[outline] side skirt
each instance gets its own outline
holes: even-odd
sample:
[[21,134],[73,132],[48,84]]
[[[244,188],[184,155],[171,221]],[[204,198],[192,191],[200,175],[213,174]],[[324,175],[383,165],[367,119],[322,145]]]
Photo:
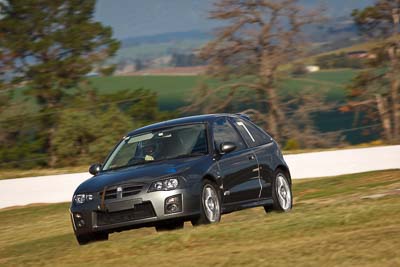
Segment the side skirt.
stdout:
[[222,210],[222,214],[225,214],[244,209],[256,207],[260,206],[271,205],[273,204],[273,202],[272,198],[266,198],[262,199],[257,199],[249,201],[235,202],[236,203],[223,204]]

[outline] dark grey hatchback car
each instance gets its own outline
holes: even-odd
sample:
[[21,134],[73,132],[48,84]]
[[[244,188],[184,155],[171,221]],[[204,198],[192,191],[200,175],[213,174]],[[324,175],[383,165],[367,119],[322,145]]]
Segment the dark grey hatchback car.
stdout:
[[120,141],[109,155],[103,164],[93,164],[88,171],[94,176],[81,184],[75,191],[70,209],[73,228],[79,244],[85,244],[92,241],[107,240],[109,233],[146,226],[154,226],[158,231],[182,228],[185,221],[191,221],[193,225],[213,223],[220,221],[222,214],[250,207],[263,206],[266,212],[273,210],[284,212],[292,209],[291,179],[289,169],[276,142],[265,132],[250,121],[247,116],[227,114],[214,114],[182,118],[159,123],[144,127],[131,132]]

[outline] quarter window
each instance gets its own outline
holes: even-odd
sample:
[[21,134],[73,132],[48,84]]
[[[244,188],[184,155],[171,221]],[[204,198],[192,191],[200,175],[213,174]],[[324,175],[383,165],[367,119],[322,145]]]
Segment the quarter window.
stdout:
[[216,120],[213,124],[213,130],[214,140],[216,148],[219,148],[222,143],[225,142],[231,142],[235,143],[236,147],[236,150],[240,150],[245,148],[246,146],[243,140],[226,118],[221,118]]
[[270,142],[271,138],[257,127],[251,123],[242,119],[234,118],[235,124],[240,133],[243,137],[248,145],[251,147],[259,146]]

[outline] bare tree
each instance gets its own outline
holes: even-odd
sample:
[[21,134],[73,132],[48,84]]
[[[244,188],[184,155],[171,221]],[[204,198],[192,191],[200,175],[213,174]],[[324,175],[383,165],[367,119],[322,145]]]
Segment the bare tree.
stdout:
[[[299,57],[303,50],[302,28],[316,21],[317,12],[305,12],[296,0],[220,0],[215,3],[214,8],[210,13],[210,18],[222,21],[223,26],[216,33],[215,39],[204,46],[199,55],[209,63],[208,74],[223,81],[215,88],[209,88],[203,84],[193,95],[190,110],[200,110],[204,112],[214,112],[224,110],[233,105],[234,101],[240,95],[240,102],[249,102],[249,97],[256,100],[250,111],[255,115],[262,118],[271,133],[279,140],[287,135],[284,125],[286,121],[277,86],[278,74],[279,67]],[[248,94],[243,94],[244,90]]]
[[376,39],[380,40],[379,45],[371,50],[371,54],[374,56],[370,63],[375,69],[361,73],[355,80],[350,87],[351,91],[351,101],[350,106],[367,110],[369,112],[376,110],[383,128],[385,139],[390,142],[400,142],[400,96],[399,98],[400,87],[400,0],[379,0],[372,6],[368,7],[360,11],[356,9],[353,13],[354,19],[362,33]]

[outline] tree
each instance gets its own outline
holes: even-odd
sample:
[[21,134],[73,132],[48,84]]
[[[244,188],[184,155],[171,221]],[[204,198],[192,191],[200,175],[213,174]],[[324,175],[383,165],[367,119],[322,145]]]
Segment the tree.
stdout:
[[[63,107],[65,103],[64,99],[68,96],[67,89],[74,88],[83,78],[89,72],[98,64],[115,53],[119,46],[118,42],[112,38],[112,29],[92,20],[96,1],[92,0],[7,0],[0,2],[0,79],[9,89],[13,85],[20,86],[24,85],[29,88],[28,93],[34,97],[42,113],[49,114],[53,109]],[[46,136],[48,151],[52,151],[54,130],[56,119],[55,115],[42,116],[42,131],[47,133]],[[51,162],[57,162],[54,157]]]
[[375,69],[364,72],[357,76],[350,88],[350,92],[351,106],[364,108],[371,112],[371,109],[377,111],[384,130],[386,140],[390,142],[400,142],[400,96],[399,98],[400,87],[400,0],[379,0],[374,5],[361,10],[355,10],[352,15],[361,33],[380,41],[378,45],[369,52],[375,56],[368,64]]
[[93,21],[93,14],[96,0],[8,0],[0,2],[0,64],[8,67],[8,74],[13,77],[12,82],[17,83],[25,82],[31,89],[31,94],[36,98],[43,109],[56,107],[60,105],[66,88],[70,88],[74,86],[89,72],[95,64],[104,60],[118,49],[119,43],[111,37],[112,33],[111,28],[102,26],[101,23]]
[[204,112],[227,110],[238,96],[243,97],[243,89],[255,98],[256,104],[252,110],[262,120],[276,139],[281,139],[286,136],[285,116],[276,84],[278,79],[278,73],[279,67],[297,58],[302,52],[303,39],[301,34],[303,27],[314,22],[316,18],[316,13],[303,11],[297,0],[285,0],[281,1],[265,0],[220,0],[215,3],[214,9],[210,13],[210,18],[222,21],[224,26],[216,33],[215,39],[204,46],[200,52],[200,56],[209,63],[208,73],[222,81],[217,88],[208,88],[203,84],[193,97],[193,103],[188,110],[200,110]]
[[114,73],[116,69],[116,65],[113,64],[113,65],[106,66],[99,68],[99,72],[100,72],[102,76],[110,76],[114,74],[112,73]]
[[[124,135],[129,131],[149,123],[157,121],[171,118],[171,113],[159,111],[157,103],[157,95],[149,90],[141,89],[120,91],[112,94],[102,95],[96,94],[95,90],[86,89],[89,93],[71,97],[67,102],[71,103],[71,107],[63,110],[56,124],[53,151],[57,159],[57,165],[68,165],[98,162],[103,161],[114,144]],[[92,104],[100,101],[103,104]]]
[[[9,99],[4,94],[0,94],[0,165],[1,168],[9,168],[14,167],[21,168],[29,168],[35,166],[44,166],[47,160],[47,156],[43,148],[45,141],[41,135],[36,134],[40,129],[40,123],[39,118],[34,116],[29,118],[29,120],[25,119],[26,111],[32,107],[27,102],[18,102],[10,103]],[[4,102],[1,100],[4,96]]]
[[54,152],[57,156],[58,160],[57,165],[65,165],[70,166],[76,164],[99,162],[103,161],[110,149],[127,131],[127,129],[133,129],[134,125],[128,116],[122,112],[116,105],[111,105],[104,110],[98,109],[92,111],[88,110],[84,111],[67,110],[61,114],[55,133],[54,142]]

